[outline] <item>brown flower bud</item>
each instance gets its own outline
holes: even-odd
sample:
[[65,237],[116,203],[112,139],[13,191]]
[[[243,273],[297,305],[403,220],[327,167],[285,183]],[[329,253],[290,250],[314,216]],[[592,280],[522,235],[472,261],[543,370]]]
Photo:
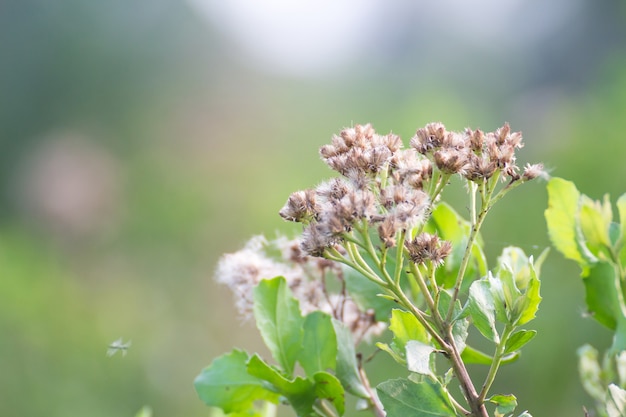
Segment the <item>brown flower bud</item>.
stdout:
[[430,261],[435,268],[442,265],[446,257],[451,253],[452,247],[450,242],[446,241],[441,241],[437,235],[432,235],[428,233],[422,233],[410,241],[405,242],[405,246],[409,253],[410,259],[416,264],[421,264]]
[[410,142],[410,146],[416,149],[420,154],[427,154],[433,150],[438,149],[443,145],[443,141],[446,136],[447,132],[444,125],[440,123],[431,123],[422,128],[417,130]]
[[467,136],[468,134],[470,147],[474,153],[478,154],[482,153],[484,142],[484,133],[479,129],[473,131],[470,129],[466,129]]
[[396,227],[395,222],[393,216],[387,216],[381,223],[378,228],[379,237],[384,244],[388,248],[396,246],[396,241],[395,237],[396,233]]
[[439,150],[434,153],[434,157],[435,163],[439,169],[443,172],[450,174],[463,173],[468,161],[467,155],[464,151],[449,148]]
[[315,190],[310,190],[299,191],[292,193],[283,207],[279,212],[279,215],[285,220],[297,222],[309,222],[317,213],[317,206],[315,198]]

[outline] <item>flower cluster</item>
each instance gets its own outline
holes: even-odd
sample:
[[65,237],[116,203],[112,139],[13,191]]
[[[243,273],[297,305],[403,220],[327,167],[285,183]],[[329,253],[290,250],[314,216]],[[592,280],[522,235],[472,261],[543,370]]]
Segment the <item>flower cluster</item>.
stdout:
[[[458,174],[470,181],[483,183],[496,175],[510,178],[510,182],[531,180],[543,172],[541,165],[528,165],[521,175],[515,163],[515,150],[523,146],[521,132],[511,132],[508,123],[494,132],[485,133],[468,129],[463,132],[448,132],[442,123],[431,123],[417,131],[410,142],[411,148],[403,149],[401,138],[395,134],[380,135],[368,124],[345,129],[332,138],[332,143],[322,147],[319,152],[324,162],[342,176],[310,189],[293,193],[279,213],[286,220],[304,223],[301,247],[309,255],[321,257],[329,247],[338,247],[355,227],[374,225],[383,245],[388,248],[396,246],[399,232],[411,230],[425,221],[434,199],[438,197],[437,186],[446,183],[451,175]],[[442,263],[443,249],[433,258],[434,264]]]
[[416,135],[411,139],[410,144],[416,151],[434,161],[438,169],[445,173],[452,174],[459,174],[471,181],[480,181],[488,179],[498,172],[504,173],[511,181],[524,180],[531,180],[542,173],[541,165],[527,165],[521,176],[515,162],[515,150],[523,146],[521,132],[511,132],[508,122],[494,132],[485,133],[480,130],[467,129],[463,132],[448,132],[442,123],[431,123],[422,128],[417,130]]
[[363,339],[380,334],[385,328],[384,324],[376,321],[372,310],[364,311],[345,293],[345,288],[340,284],[338,291],[331,291],[332,283],[326,282],[333,276],[341,283],[343,279],[343,270],[340,264],[321,258],[313,258],[303,253],[298,242],[281,237],[271,241],[262,236],[254,236],[240,251],[224,255],[219,261],[215,275],[218,282],[227,285],[235,295],[235,304],[243,318],[251,318],[253,309],[253,289],[262,279],[284,276],[291,291],[299,303],[302,314],[307,314],[313,311],[322,311],[345,323],[352,332],[356,343]]

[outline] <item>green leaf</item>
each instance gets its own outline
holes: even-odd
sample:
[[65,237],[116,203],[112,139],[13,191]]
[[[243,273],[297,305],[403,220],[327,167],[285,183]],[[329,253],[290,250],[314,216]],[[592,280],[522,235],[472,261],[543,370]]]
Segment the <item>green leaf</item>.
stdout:
[[608,417],[626,417],[626,391],[614,384],[610,384],[607,391],[606,400],[607,411]]
[[254,290],[254,313],[257,325],[265,343],[275,359],[289,376],[293,375],[294,366],[302,347],[302,325],[303,321],[300,311],[298,302],[292,295],[284,277],[278,277],[268,280],[262,280]]
[[312,413],[314,404],[316,397],[314,384],[310,380],[297,377],[292,380],[288,380],[275,369],[271,367],[255,354],[249,360],[247,366],[247,370],[250,375],[268,382],[271,390],[284,396],[296,412],[298,416],[308,416]]
[[[509,247],[504,249],[502,254],[498,259],[497,277],[493,277],[490,273],[483,281],[487,282],[492,295],[496,318],[512,325],[521,325],[533,319],[541,302],[540,289],[540,283],[532,256],[529,259],[521,249],[514,247]],[[548,252],[544,251],[536,264],[539,268]]]
[[[513,273],[508,267],[500,268],[499,269],[497,277],[489,280],[492,286],[494,297],[497,299],[496,306],[497,311],[503,311],[504,313],[506,323],[513,323],[517,321],[521,312],[518,305],[518,311],[515,308],[516,303],[521,302],[520,300],[523,296],[515,284]],[[496,315],[500,317],[501,313]]]
[[429,375],[434,376],[431,367],[431,362],[430,357],[435,348],[432,346],[415,340],[411,340],[406,343],[406,355],[407,367],[409,371],[421,374],[422,375]]
[[[497,320],[502,323],[508,323],[510,316],[510,307],[513,301],[506,298],[510,298],[519,296],[519,292],[514,285],[511,272],[505,270],[499,272],[500,277],[494,277],[491,272],[488,273],[486,278],[484,278],[489,284],[489,285],[494,302],[495,314]],[[507,285],[507,289],[506,293],[504,285],[506,281],[506,276],[509,276],[509,281],[513,286],[512,291]]]
[[517,406],[517,400],[515,396],[511,394],[507,395],[495,395],[489,398],[488,401],[496,405],[495,417],[502,417],[506,414],[513,412]]
[[534,319],[540,303],[542,299],[540,295],[540,282],[535,270],[531,257],[529,262],[530,270],[530,279],[528,282],[526,290],[521,303],[519,320],[517,322],[518,325],[522,325]]
[[330,369],[334,370],[336,365],[337,349],[337,342],[335,333],[330,316],[320,311],[316,311],[306,315],[303,326],[303,342],[301,348],[300,355],[298,359],[307,376],[310,378],[318,372]]
[[473,323],[483,336],[497,344],[500,340],[495,324],[495,307],[493,295],[488,280],[482,279],[472,283],[469,290],[468,309],[473,321]]
[[585,288],[587,309],[593,318],[605,326],[613,330],[617,328],[617,320],[624,315],[624,303],[618,276],[614,266],[610,263],[601,261],[592,266],[589,270],[588,274],[583,280]]
[[352,334],[345,324],[333,318],[332,322],[336,336],[337,344],[336,375],[345,389],[352,394],[361,398],[369,399],[370,395],[363,384],[359,375],[358,366],[356,359],[356,354]]
[[580,218],[580,225],[588,247],[593,254],[597,257],[610,255],[607,250],[611,245],[611,240],[609,235],[610,227],[612,220],[612,213],[611,206],[608,195],[605,194],[603,204],[599,201],[595,201],[584,195],[581,197]]
[[545,212],[549,236],[552,243],[566,258],[574,260],[585,270],[589,263],[595,262],[595,258],[586,248],[578,220],[580,194],[573,182],[555,177],[548,182],[548,207]]
[[526,330],[522,329],[513,333],[506,342],[505,347],[505,353],[511,353],[516,351],[520,349],[536,336],[537,331],[533,330]]
[[547,186],[548,194],[548,207],[545,212],[549,236],[553,244],[566,258],[571,259],[580,264],[584,263],[576,242],[576,220],[580,194],[573,182],[555,177],[549,181]]
[[448,393],[438,382],[432,381],[427,379],[419,383],[406,379],[392,379],[384,382],[377,386],[377,390],[380,400],[384,407],[387,417],[404,417],[408,416],[417,417],[433,417],[437,416],[444,417],[456,416],[455,410],[450,401]]
[[[469,346],[466,346],[461,355],[464,363],[469,364],[491,365],[493,361],[493,357],[485,353],[473,348]],[[514,362],[519,359],[519,352],[513,352],[503,356],[501,360],[501,365],[509,364]]]
[[512,274],[516,287],[521,291],[525,290],[531,278],[531,270],[530,272],[531,262],[522,249],[514,246],[504,247],[501,255],[498,258],[499,269],[508,269]]
[[405,366],[406,365],[405,352],[399,353],[401,352],[398,352],[388,344],[387,343],[377,342],[376,347],[385,352],[389,354],[392,358],[397,363],[403,366]]
[[518,416],[519,417],[532,417],[531,414],[530,414],[526,411],[523,412],[523,413]]
[[473,364],[490,365],[493,361],[493,357],[489,355],[470,346],[466,346],[464,350],[461,355],[463,362],[467,364]]
[[406,344],[411,340],[421,342],[429,346],[430,341],[430,337],[426,330],[413,314],[403,310],[393,309],[391,313],[390,323],[389,327],[394,336],[391,345],[380,343],[376,344],[380,349],[390,354],[395,361],[402,365],[406,365]]
[[425,343],[430,343],[430,337],[426,330],[413,314],[407,311],[397,309],[393,309],[391,313],[390,324],[389,328],[393,333],[394,336],[393,341],[399,352],[404,352],[406,343],[411,340],[416,340]]
[[262,380],[247,373],[246,366],[248,359],[248,354],[240,350],[234,350],[230,353],[217,358],[206,368],[200,374],[194,381],[194,385],[200,399],[208,405],[221,408],[226,413],[245,411],[251,408],[255,400],[264,400],[277,402],[278,395],[266,389]]
[[313,378],[315,382],[315,393],[317,398],[331,402],[341,417],[345,411],[345,396],[344,389],[338,379],[334,376],[326,372],[320,372],[315,374]]

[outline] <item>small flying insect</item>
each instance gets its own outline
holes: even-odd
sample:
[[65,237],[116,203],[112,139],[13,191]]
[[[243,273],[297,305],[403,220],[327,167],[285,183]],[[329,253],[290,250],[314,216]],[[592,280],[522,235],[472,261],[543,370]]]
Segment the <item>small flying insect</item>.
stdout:
[[122,356],[126,356],[127,352],[131,345],[131,341],[129,340],[128,342],[124,343],[122,339],[123,338],[120,338],[113,342],[108,346],[107,355],[107,357],[111,357],[117,353],[119,351],[121,351]]

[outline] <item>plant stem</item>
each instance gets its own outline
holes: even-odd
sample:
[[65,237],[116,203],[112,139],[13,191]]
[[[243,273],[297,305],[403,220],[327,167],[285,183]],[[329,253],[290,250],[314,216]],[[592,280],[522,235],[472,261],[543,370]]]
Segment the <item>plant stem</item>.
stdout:
[[467,416],[471,414],[471,412],[469,411],[464,407],[455,399],[450,394],[449,398],[452,404],[457,410],[457,412],[459,412],[464,415]]
[[371,281],[385,288],[389,287],[385,281],[384,281],[375,273],[368,267],[368,269],[364,269],[361,265],[357,264],[357,263],[345,258],[335,247],[331,247],[326,249],[324,256],[327,259],[344,264],[352,268],[356,271],[360,273],[365,277]]
[[436,186],[435,190],[431,193],[430,197],[432,202],[434,202],[445,187],[447,184],[452,174],[442,173],[440,177],[437,179]]
[[357,246],[353,243],[347,241],[344,243],[344,247],[348,253],[353,262],[357,264],[363,269],[367,271],[374,276],[378,276],[370,266],[363,258]]
[[442,321],[438,311],[437,311],[435,303],[424,279],[416,264],[410,261],[409,265],[411,272],[421,291],[431,312],[432,315],[435,319],[439,327],[441,327],[441,323]]
[[406,235],[406,230],[403,229],[400,233],[396,250],[396,262],[394,274],[394,282],[396,285],[400,285],[400,280],[401,274],[403,267],[403,260],[404,242]]
[[390,282],[392,280],[388,272],[385,267],[384,262],[381,262],[374,246],[369,235],[369,231],[366,224],[363,227],[355,226],[355,228],[361,235],[365,243],[363,247],[374,262],[375,262],[386,281]]
[[489,369],[488,374],[480,392],[479,397],[479,401],[484,401],[494,381],[505,351],[506,343],[514,329],[514,327],[507,324],[503,332],[500,342],[497,346],[494,354],[494,358],[491,364]]
[[449,348],[449,357],[455,374],[459,380],[460,385],[471,412],[470,416],[477,417],[489,417],[483,401],[480,397],[476,390],[465,366],[461,358],[453,338],[451,327],[447,330],[447,338],[451,341],[447,345]]
[[387,417],[383,407],[374,391],[371,387],[370,382],[359,360],[358,370],[359,376],[364,386],[370,397],[370,403],[376,416],[377,417]]
[[458,298],[462,282],[469,263],[474,242],[478,234],[487,213],[487,210],[482,210],[477,217],[476,222],[472,224],[470,233],[461,263],[454,287],[453,294],[446,317],[446,322],[451,321],[455,303]]
[[471,224],[475,224],[476,220],[476,194],[478,185],[474,182],[472,181],[468,181],[468,185],[470,192],[470,220]]
[[321,401],[317,401],[315,406],[314,407],[315,411],[320,415],[326,417],[338,417],[336,413],[330,408],[328,403],[326,401],[322,400]]

